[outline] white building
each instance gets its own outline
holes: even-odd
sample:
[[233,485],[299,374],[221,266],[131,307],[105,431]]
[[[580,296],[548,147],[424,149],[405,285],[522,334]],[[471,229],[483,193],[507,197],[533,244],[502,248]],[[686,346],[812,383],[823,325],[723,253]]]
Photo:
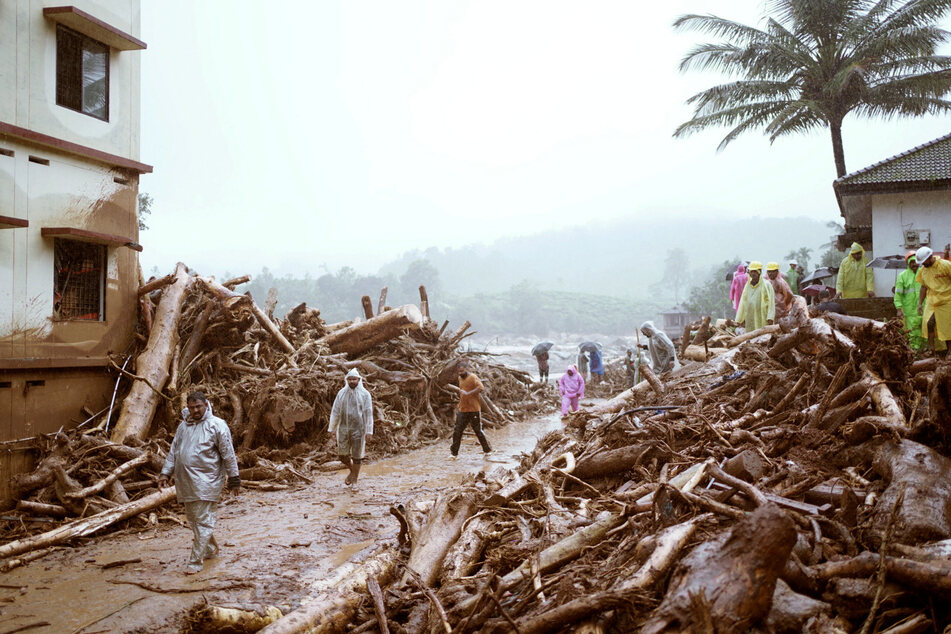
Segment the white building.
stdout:
[[[900,255],[925,244],[939,251],[951,242],[951,135],[947,135],[837,179],[834,186],[847,231],[840,239],[840,246],[846,248],[856,240],[875,256]],[[876,296],[891,296],[896,272],[877,270],[876,275]]]
[[[140,51],[147,46],[136,37],[140,28],[140,0],[77,0],[74,6],[39,0],[0,0],[0,442],[57,430],[107,406],[115,377],[108,372],[110,353],[129,353],[137,320],[138,255],[137,200],[139,175],[153,169],[139,161]],[[18,460],[0,457],[0,494],[11,469]]]

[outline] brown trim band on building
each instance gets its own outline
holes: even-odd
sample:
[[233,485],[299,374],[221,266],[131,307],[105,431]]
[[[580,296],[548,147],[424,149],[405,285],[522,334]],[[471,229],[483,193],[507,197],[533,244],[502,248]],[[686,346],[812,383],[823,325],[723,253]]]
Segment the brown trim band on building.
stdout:
[[130,238],[116,235],[97,232],[71,227],[45,227],[41,228],[41,237],[63,237],[83,241],[112,246],[124,246],[140,252],[144,249],[142,246],[134,241]]
[[106,367],[110,366],[110,359],[106,357],[85,357],[81,358],[0,358],[0,370],[33,370]]
[[16,139],[34,143],[71,154],[99,161],[108,165],[119,167],[141,173],[150,173],[154,170],[152,166],[116,155],[54,137],[0,121],[0,136],[9,136]]
[[44,7],[43,12],[45,17],[119,50],[140,50],[148,48],[146,43],[123,31],[73,6]]
[[29,226],[29,221],[26,219],[17,218],[9,216],[0,215],[0,229],[24,228]]

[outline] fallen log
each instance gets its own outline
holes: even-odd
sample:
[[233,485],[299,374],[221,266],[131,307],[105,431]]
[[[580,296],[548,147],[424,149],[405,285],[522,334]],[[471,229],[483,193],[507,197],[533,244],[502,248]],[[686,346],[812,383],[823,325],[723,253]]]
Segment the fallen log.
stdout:
[[878,414],[888,419],[892,427],[902,430],[906,433],[910,431],[907,425],[907,421],[899,405],[888,387],[867,365],[863,364],[861,369],[870,386],[870,393],[872,401]]
[[[936,594],[946,597],[951,597],[951,566],[944,562],[925,563],[896,557],[885,557],[884,565],[889,579],[928,594]],[[865,577],[876,574],[881,563],[881,555],[867,551],[849,559],[818,564],[808,569],[820,579],[824,580],[840,577]]]
[[878,331],[884,330],[886,323],[881,321],[874,320],[856,316],[845,315],[831,312],[827,312],[822,315],[828,322],[837,328],[842,329],[851,329],[869,327]]
[[710,358],[724,353],[728,351],[728,348],[714,347],[705,348],[704,346],[691,344],[687,348],[680,358],[701,362],[705,362]]
[[733,529],[703,543],[690,552],[676,569],[664,600],[641,630],[641,634],[658,634],[673,627],[688,628],[694,623],[692,608],[698,600],[704,602],[713,631],[732,632],[747,631],[768,615],[777,580],[796,541],[795,523],[775,505],[764,505],[735,525]]
[[72,521],[48,532],[8,543],[0,546],[0,558],[10,557],[26,552],[59,544],[74,538],[81,537],[94,533],[114,523],[134,516],[160,506],[174,499],[176,495],[175,486],[164,489],[124,505],[117,506],[92,516]]
[[228,632],[256,632],[282,618],[283,614],[280,609],[274,606],[243,606],[239,607],[204,604],[191,613],[189,620],[192,626],[201,625],[203,631]]
[[380,585],[386,585],[394,578],[398,556],[397,550],[385,546],[382,550],[361,563],[348,563],[340,567],[327,579],[313,585],[312,589],[321,590],[309,602],[261,630],[259,634],[296,634],[306,632],[343,632],[350,625],[353,615],[364,599],[367,588],[367,580],[374,577]]
[[146,439],[160,397],[149,384],[162,388],[169,376],[169,366],[178,344],[178,324],[181,317],[185,292],[192,282],[184,264],[177,263],[175,273],[175,282],[164,290],[156,312],[152,331],[145,349],[136,359],[136,374],[146,380],[135,380],[128,395],[123,400],[118,420],[111,436],[114,442],[124,444],[133,439],[141,441]]
[[[439,576],[446,554],[459,537],[464,523],[474,512],[478,501],[474,491],[465,491],[457,495],[452,493],[441,495],[437,500],[418,536],[413,543],[413,547],[406,565],[408,569],[416,572],[427,586],[432,586]],[[404,583],[408,580],[404,576]]]
[[383,313],[366,321],[353,324],[347,327],[329,334],[322,338],[317,342],[328,346],[333,353],[345,353],[351,356],[359,355],[374,347],[399,336],[408,330],[418,327],[422,320],[422,316],[417,306],[409,304]]
[[18,500],[16,508],[19,511],[39,516],[60,517],[65,517],[67,513],[66,509],[60,505],[43,503],[24,500]]
[[732,338],[727,343],[727,348],[732,348],[762,335],[770,335],[779,333],[782,330],[778,324],[771,324],[756,330],[750,331]]
[[137,295],[141,297],[154,291],[165,287],[173,283],[176,278],[174,273],[152,280],[147,283],[140,286],[137,291]]
[[634,467],[652,447],[652,445],[632,445],[625,447],[608,450],[588,457],[578,462],[573,472],[575,477],[585,480],[624,472]]
[[665,387],[648,364],[641,363],[638,368],[640,373],[649,384],[651,388],[658,397],[662,397],[665,392]]
[[895,542],[914,545],[923,542],[951,538],[951,460],[924,445],[903,438],[901,442],[887,442],[878,450],[873,465],[875,469],[885,480],[887,487],[880,497],[872,515],[872,534],[880,539],[884,534],[895,505],[900,502],[897,516],[902,519],[893,526],[893,538]]
[[101,492],[114,483],[124,474],[148,462],[150,457],[148,451],[130,461],[126,462],[112,470],[107,476],[94,484],[77,491],[72,491],[65,493],[66,498],[77,499],[84,498]]

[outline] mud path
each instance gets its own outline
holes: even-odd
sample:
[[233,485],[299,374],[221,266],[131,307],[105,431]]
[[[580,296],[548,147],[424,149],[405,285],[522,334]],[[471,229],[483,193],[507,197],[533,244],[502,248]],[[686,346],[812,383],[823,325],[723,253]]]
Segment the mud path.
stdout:
[[[458,461],[449,460],[448,439],[401,456],[383,459],[365,465],[356,492],[343,485],[344,471],[315,474],[315,484],[290,491],[263,492],[246,489],[238,496],[225,499],[220,508],[216,536],[223,549],[219,558],[207,561],[203,572],[192,577],[182,575],[192,539],[180,506],[164,508],[155,528],[122,532],[90,539],[81,547],[61,549],[25,567],[0,576],[0,634],[36,624],[26,631],[40,633],[179,632],[189,607],[206,599],[213,603],[271,604],[287,611],[298,605],[310,582],[318,580],[378,538],[395,536],[399,527],[387,510],[393,503],[433,496],[438,489],[458,482],[465,474],[517,465],[520,454],[532,450],[538,438],[561,425],[557,414],[486,431],[494,452],[485,459],[474,436],[466,434]],[[109,568],[102,566],[132,560],[140,560]]]

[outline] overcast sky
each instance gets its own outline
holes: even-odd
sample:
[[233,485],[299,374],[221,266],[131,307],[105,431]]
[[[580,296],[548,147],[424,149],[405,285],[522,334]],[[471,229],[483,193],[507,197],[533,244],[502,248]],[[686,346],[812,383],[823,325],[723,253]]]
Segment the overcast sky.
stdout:
[[[794,216],[838,220],[831,184],[835,174],[828,131],[778,140],[773,146],[757,131],[716,152],[725,129],[676,140],[671,132],[692,114],[684,100],[723,78],[677,71],[678,60],[705,35],[672,32],[671,23],[681,13],[706,12],[758,24],[763,0],[669,0],[665,2],[521,0],[334,1],[145,0],[142,10],[142,128],[141,160],[154,166],[154,173],[141,177],[140,188],[156,200],[143,236],[142,268],[169,271],[179,259],[204,273],[257,273],[264,265],[280,273],[314,273],[347,265],[367,274],[400,253],[415,248],[456,246],[604,219],[715,214],[723,217]],[[848,170],[853,171],[949,132],[948,117],[868,122],[848,118],[843,132]],[[676,239],[674,226],[668,236],[637,236],[650,241]]]

